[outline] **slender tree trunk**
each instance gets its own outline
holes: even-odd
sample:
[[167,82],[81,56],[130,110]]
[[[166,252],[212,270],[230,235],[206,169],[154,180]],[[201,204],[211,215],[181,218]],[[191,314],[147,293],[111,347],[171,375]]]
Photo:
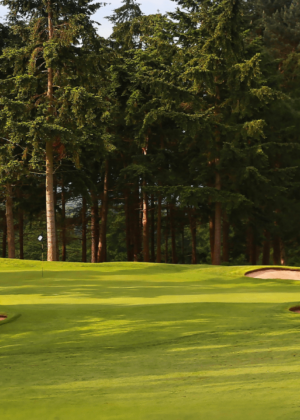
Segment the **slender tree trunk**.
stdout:
[[278,235],[274,235],[273,240],[273,261],[274,265],[281,265],[281,257],[280,242],[280,238]]
[[[213,265],[220,265],[221,261],[221,236],[222,232],[221,231],[222,225],[221,220],[222,222],[222,215],[221,204],[220,202],[216,202],[215,207],[215,227],[214,248]],[[221,189],[221,181],[219,173],[216,173],[216,189],[219,190]]]
[[257,243],[256,245],[254,234],[252,237],[252,241],[251,258],[251,265],[255,265],[257,264],[257,260],[258,250]]
[[212,264],[213,263],[214,257],[214,249],[215,231],[215,221],[214,223],[215,218],[214,215],[210,216],[209,223],[210,241],[211,260]]
[[[57,257],[56,252],[56,239],[55,216],[54,200],[53,189],[53,143],[47,141],[46,144],[46,209],[47,231],[47,261],[56,261]],[[48,67],[48,86],[47,95],[49,102],[48,113],[50,120],[53,114],[53,69]],[[48,0],[48,26],[49,40],[53,39],[53,26],[52,7],[51,0]]]
[[66,261],[66,211],[65,209],[66,205],[66,201],[64,183],[63,178],[62,180],[61,187],[62,191],[61,191],[62,211],[62,261]]
[[156,259],[157,263],[161,263],[161,227],[162,223],[161,206],[161,196],[159,193],[158,199],[157,218],[157,252]]
[[184,229],[185,227],[183,222],[182,227],[181,233],[182,235],[182,264],[185,264],[185,252],[184,239],[185,241],[184,234]]
[[2,246],[2,258],[6,258],[7,239],[7,224],[6,215],[4,212],[3,217],[3,229]]
[[270,233],[266,231],[265,232],[264,234],[265,238],[263,245],[263,250],[262,265],[270,265]]
[[176,247],[176,243],[175,224],[175,217],[174,213],[175,213],[174,207],[171,203],[170,210],[170,215],[171,229],[171,233],[172,251],[172,264],[176,264],[178,263],[177,258]]
[[59,248],[59,239],[58,230],[57,213],[56,208],[57,210],[57,178],[54,174],[53,179],[53,188],[54,206],[54,210],[55,228],[56,246],[56,259],[58,262],[60,257]]
[[256,265],[257,259],[257,246],[256,244],[254,231],[252,226],[250,226],[248,227],[247,238],[248,258],[249,263],[252,265]]
[[13,207],[12,188],[10,184],[7,184],[6,189],[6,212],[7,230],[8,252],[8,258],[15,258],[15,239],[14,228]]
[[129,261],[134,261],[134,256],[135,230],[135,211],[133,198],[131,193],[130,195],[130,199],[128,204],[129,220],[129,242],[130,250],[129,257],[130,257]]
[[53,187],[53,151],[52,144],[47,142],[46,147],[46,207],[47,229],[47,261],[57,261],[56,248],[56,235],[55,212],[54,200]]
[[134,209],[133,213],[134,219],[134,261],[137,262],[139,261],[140,249],[140,206],[139,189],[139,185],[138,182],[135,189],[134,198]]
[[125,217],[125,226],[126,240],[127,260],[127,261],[131,261],[132,260],[131,253],[131,228],[130,230],[131,224],[130,212],[129,197],[129,192],[127,188],[125,190],[125,199],[124,203]]
[[93,191],[91,194],[92,201],[91,212],[91,260],[92,264],[97,262],[97,258],[98,242],[99,236],[98,205],[98,200],[96,195]]
[[165,236],[165,263],[168,263],[168,209],[166,209],[166,219]]
[[191,232],[192,242],[192,264],[197,264],[196,242],[196,220],[193,213],[194,213],[194,210],[190,210],[189,213],[190,228]]
[[151,238],[151,262],[155,262],[155,210],[154,197],[152,193],[151,198]]
[[82,262],[87,262],[87,247],[86,243],[87,229],[87,223],[86,216],[87,208],[86,199],[84,196],[82,199]]
[[[145,262],[149,262],[149,236],[148,215],[148,199],[147,195],[145,191],[143,191],[142,195],[143,197],[143,201],[142,224],[143,230],[142,228],[143,234],[143,261]],[[146,186],[146,181],[144,178],[143,185],[145,188]]]
[[23,247],[24,241],[24,214],[22,209],[20,207],[19,210],[19,241],[20,255],[19,259],[24,259],[24,245]]
[[223,249],[222,258],[223,262],[229,262],[229,236],[230,226],[227,217],[226,213],[224,211],[223,216]]
[[102,207],[101,224],[99,241],[98,252],[98,262],[106,262],[106,240],[107,226],[108,204],[108,185],[109,167],[109,163],[107,159],[106,158],[105,165],[104,187],[103,194]]
[[281,238],[280,240],[280,249],[281,261],[281,265],[287,265],[286,259],[286,255],[283,241],[282,240]]

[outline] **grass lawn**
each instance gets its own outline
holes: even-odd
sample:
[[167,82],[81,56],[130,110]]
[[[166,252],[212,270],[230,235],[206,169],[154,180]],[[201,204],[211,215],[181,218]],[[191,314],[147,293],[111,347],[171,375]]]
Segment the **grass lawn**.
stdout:
[[300,371],[300,314],[289,312],[288,308],[300,302],[300,282],[287,280],[262,280],[243,277],[248,267],[177,266],[136,263],[109,263],[98,265],[74,263],[46,263],[44,278],[41,277],[41,263],[33,261],[12,261],[0,259],[0,313],[7,313],[8,319],[0,324],[0,420],[7,420],[161,420],[230,420],[267,419],[298,420],[300,415],[299,381]]

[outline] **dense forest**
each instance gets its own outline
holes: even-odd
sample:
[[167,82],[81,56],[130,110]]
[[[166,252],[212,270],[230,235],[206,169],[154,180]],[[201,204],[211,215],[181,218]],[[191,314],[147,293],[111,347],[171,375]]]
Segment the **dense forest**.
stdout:
[[125,0],[108,19],[113,23],[113,34],[107,39],[98,35],[93,15],[101,5],[88,0],[1,0],[9,11],[6,21],[0,25],[0,220],[2,258],[41,259],[41,247],[36,237],[43,232],[48,261],[80,261],[84,262],[133,261],[176,263],[249,264],[300,265],[300,145],[299,128],[300,92],[300,0],[176,0],[178,8],[173,13],[144,15],[135,0]]

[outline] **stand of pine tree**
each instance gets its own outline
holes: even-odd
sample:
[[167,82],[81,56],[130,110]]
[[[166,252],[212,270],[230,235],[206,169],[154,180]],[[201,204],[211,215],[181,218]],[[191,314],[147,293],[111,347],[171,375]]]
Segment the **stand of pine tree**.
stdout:
[[300,197],[298,185],[300,162],[299,112],[300,108],[300,1],[224,0],[206,1],[175,0],[180,8],[169,14],[144,15],[135,0],[126,0],[109,18],[113,25],[113,34],[107,39],[99,36],[91,16],[101,5],[89,0],[82,2],[67,0],[62,3],[55,0],[29,2],[1,0],[0,4],[8,7],[8,20],[0,25],[0,206],[1,254],[3,258],[41,259],[41,250],[36,238],[42,231],[46,235],[48,260],[77,261],[99,263],[114,261],[133,261],[200,264],[300,264]]

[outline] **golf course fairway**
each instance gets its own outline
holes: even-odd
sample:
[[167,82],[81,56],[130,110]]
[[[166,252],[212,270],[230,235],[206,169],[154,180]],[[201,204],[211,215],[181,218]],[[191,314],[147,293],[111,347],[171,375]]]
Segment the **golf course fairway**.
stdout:
[[114,263],[94,264],[72,263],[44,263],[44,278],[41,271],[41,262],[0,259],[0,314],[8,317],[0,325],[0,420],[169,420],[227,420],[270,419],[295,420],[300,418],[299,378],[300,374],[300,314],[290,312],[289,308],[300,303],[300,281],[250,278],[243,275],[252,267],[231,267],[200,265],[172,265],[140,263]]

